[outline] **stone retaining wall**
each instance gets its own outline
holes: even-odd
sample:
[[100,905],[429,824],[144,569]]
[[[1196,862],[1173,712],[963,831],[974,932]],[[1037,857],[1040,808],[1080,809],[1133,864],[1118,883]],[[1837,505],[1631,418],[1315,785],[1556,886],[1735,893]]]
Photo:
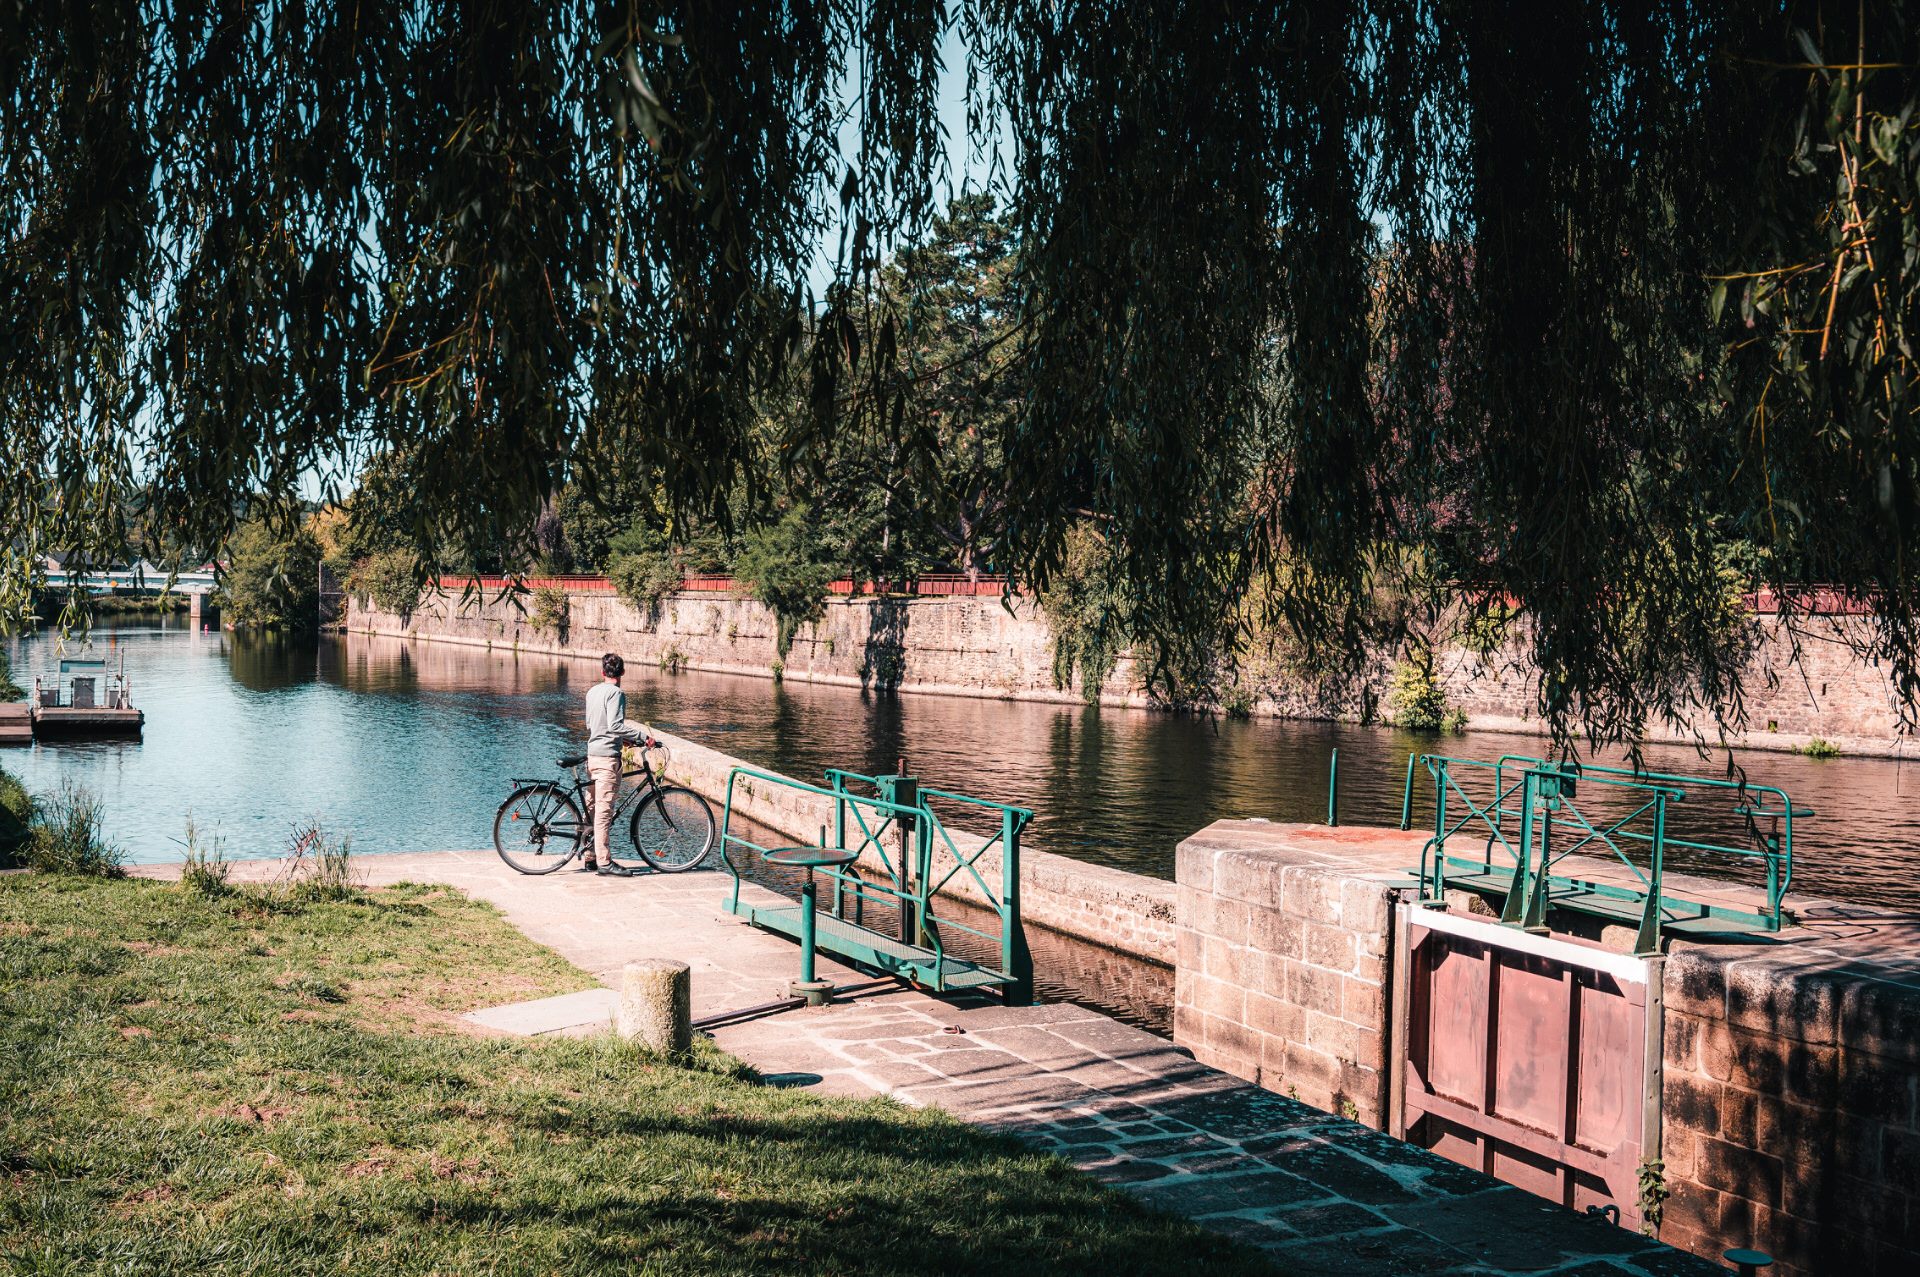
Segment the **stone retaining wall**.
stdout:
[[[1782,1277],[1892,1277],[1920,1271],[1920,917],[1803,899],[1793,903],[1800,924],[1764,945],[1672,942],[1659,979],[1664,1005],[1661,1125],[1667,1200],[1660,1238],[1713,1259],[1729,1247],[1755,1247],[1775,1256]],[[1177,859],[1175,1039],[1206,1063],[1326,1109],[1387,1129],[1388,1077],[1395,1058],[1406,1051],[1390,1007],[1393,902],[1412,888],[1404,870],[1418,860],[1420,834],[1223,820],[1181,843]],[[1602,944],[1625,942],[1625,928],[1592,928]]]
[[[1174,883],[1044,852],[1022,848],[1021,911],[1026,922],[1167,966],[1174,963]],[[744,776],[733,789],[736,814],[794,841],[814,841],[822,827],[833,827],[833,804],[830,799]],[[704,795],[719,808],[726,798],[728,777],[740,759],[655,729],[670,751],[669,776]],[[1000,889],[1003,860],[997,846],[977,856],[980,875],[996,892]],[[964,871],[953,878],[944,893],[975,904],[982,901],[977,884]],[[971,856],[988,835],[949,826],[958,847]],[[873,865],[871,852],[863,864]]]
[[1920,1273],[1920,919],[1872,910],[1815,905],[1786,944],[1760,949],[1678,945],[1668,959],[1666,985],[1664,1151],[1670,1190],[1662,1238],[1701,1252],[1723,1240],[1747,1238],[1782,1261],[1773,1271],[1791,1277],[1844,1273],[1853,1276]]
[[[1355,864],[1356,838],[1347,829],[1222,820],[1182,842],[1177,853],[1178,902],[1174,1037],[1202,1062],[1330,1111],[1385,1129],[1388,1079],[1388,949],[1393,901],[1404,874],[1404,858],[1362,869]],[[1376,845],[1382,833],[1411,838],[1411,855],[1418,858],[1419,836],[1365,828],[1358,836]]]
[[[1011,609],[994,598],[830,599],[819,622],[800,628],[783,660],[777,651],[775,618],[769,608],[749,598],[693,592],[668,595],[651,614],[608,594],[571,594],[564,630],[539,630],[507,600],[480,599],[463,605],[458,596],[429,597],[404,617],[350,599],[348,630],[596,658],[608,649],[621,651],[630,663],[752,676],[821,684],[995,698],[1077,703],[1084,699],[1078,683],[1064,690],[1054,685],[1052,635],[1035,602],[1016,599]],[[1100,692],[1101,703],[1144,706],[1148,698],[1138,689],[1131,662],[1123,659]]]
[[[565,629],[538,631],[510,601],[430,596],[405,616],[349,598],[346,627],[354,631],[586,657],[620,649],[632,662],[763,677],[779,674],[794,681],[979,697],[1077,703],[1084,699],[1078,683],[1061,690],[1053,681],[1053,640],[1047,619],[1031,599],[1007,606],[992,598],[832,599],[821,621],[801,628],[783,662],[776,652],[774,617],[752,599],[690,592],[667,596],[651,614],[608,594],[572,594]],[[1817,736],[1853,755],[1899,755],[1915,746],[1902,726],[1890,674],[1858,658],[1844,640],[1864,634],[1864,618],[1803,618],[1799,640],[1770,618],[1747,678],[1748,730],[1730,741],[1746,748],[1798,749]],[[1486,659],[1454,646],[1436,654],[1436,674],[1451,703],[1478,729],[1537,733],[1537,676],[1517,646]],[[1354,721],[1386,714],[1394,661],[1381,654],[1370,663],[1364,687],[1332,692],[1255,661],[1249,671],[1251,713],[1284,717]],[[1123,657],[1095,698],[1104,705],[1148,705],[1134,661]],[[1646,739],[1687,742],[1717,734],[1705,721],[1679,730],[1655,724]]]

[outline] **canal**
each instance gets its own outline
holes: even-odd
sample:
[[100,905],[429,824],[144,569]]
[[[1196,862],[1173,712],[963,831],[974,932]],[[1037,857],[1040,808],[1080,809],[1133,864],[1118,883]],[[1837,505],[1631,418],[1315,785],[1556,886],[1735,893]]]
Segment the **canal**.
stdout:
[[[79,742],[0,751],[0,765],[39,791],[69,779],[93,787],[106,802],[109,833],[136,862],[177,858],[187,816],[222,835],[232,856],[275,855],[297,822],[317,819],[367,852],[489,846],[490,819],[510,776],[543,774],[579,741],[579,699],[598,672],[591,662],[358,635],[295,643],[270,637],[190,632],[179,621],[95,630],[88,655],[123,653],[135,701],[148,715],[140,742]],[[1175,843],[1217,817],[1324,820],[1329,750],[1339,748],[1343,822],[1397,824],[1408,751],[1426,749],[1484,758],[1539,749],[1538,738],[1475,733],[1439,739],[1376,727],[1302,722],[1215,720],[1120,709],[930,696],[875,696],[848,689],[715,675],[630,670],[629,713],[742,758],[809,779],[829,765],[879,773],[903,757],[912,772],[940,786],[1031,806],[1038,814],[1030,845],[1144,874],[1171,877]],[[1798,829],[1795,892],[1920,908],[1920,768],[1897,761],[1749,752],[1737,759],[1752,780],[1778,785],[1819,814]],[[60,654],[51,635],[8,641],[18,683],[52,671]],[[1723,775],[1727,759],[1677,747],[1650,747],[1648,767],[1696,774]]]

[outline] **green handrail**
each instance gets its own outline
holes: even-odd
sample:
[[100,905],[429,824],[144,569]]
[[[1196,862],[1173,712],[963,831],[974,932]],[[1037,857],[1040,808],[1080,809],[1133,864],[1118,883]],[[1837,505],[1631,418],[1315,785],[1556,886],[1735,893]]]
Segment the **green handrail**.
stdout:
[[[736,766],[729,774],[721,831],[722,860],[734,879],[728,909],[740,914],[740,871],[732,852],[738,846],[764,853],[767,849],[732,831],[736,784],[762,782],[832,802],[832,846],[856,851],[874,857],[891,883],[870,881],[853,872],[854,866],[822,871],[834,880],[833,917],[844,920],[846,896],[853,896],[860,926],[866,902],[887,902],[900,911],[904,939],[932,952],[936,985],[945,977],[949,961],[941,931],[951,928],[997,946],[1009,1001],[1032,1000],[1032,962],[1020,915],[1020,835],[1035,816],[1029,809],[920,785],[908,777],[872,776],[837,768],[826,770],[822,787],[747,766]],[[991,932],[939,911],[935,896],[964,871],[973,880],[987,911],[997,917],[998,929]],[[998,828],[970,852],[963,852],[937,809],[937,804],[953,804],[996,813]],[[907,855],[891,856],[883,835],[889,827],[913,831]],[[980,859],[998,846],[1003,866],[997,890],[980,870]],[[936,874],[935,863],[941,857],[952,859]],[[872,787],[874,794],[858,793],[852,786]],[[912,793],[911,801],[890,796]]]

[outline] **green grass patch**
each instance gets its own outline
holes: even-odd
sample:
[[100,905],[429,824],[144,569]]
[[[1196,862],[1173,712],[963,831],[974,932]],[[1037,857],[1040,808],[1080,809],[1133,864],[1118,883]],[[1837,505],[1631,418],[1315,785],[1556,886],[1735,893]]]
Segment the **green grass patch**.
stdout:
[[842,1101],[761,1086],[739,1063],[706,1046],[690,1068],[656,1062],[613,1039],[533,1040],[477,1036],[458,1017],[470,1009],[591,987],[592,979],[515,931],[491,908],[445,888],[405,886],[329,899],[193,891],[154,882],[31,874],[0,877],[0,1270],[27,1273],[929,1273],[1271,1273],[1260,1259],[1183,1221],[1162,1216],[1017,1143],[887,1101]]

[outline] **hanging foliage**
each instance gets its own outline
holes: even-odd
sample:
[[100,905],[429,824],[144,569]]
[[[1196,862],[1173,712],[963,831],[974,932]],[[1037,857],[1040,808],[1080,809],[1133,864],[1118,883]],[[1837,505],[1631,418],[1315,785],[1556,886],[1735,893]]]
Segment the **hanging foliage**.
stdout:
[[[42,554],[116,558],[131,532],[182,557],[212,553],[237,520],[336,495],[376,457],[400,506],[379,516],[432,570],[522,538],[563,484],[591,506],[604,476],[657,475],[661,517],[721,525],[824,473],[840,431],[928,448],[904,324],[915,304],[877,283],[878,264],[930,224],[949,145],[983,158],[1014,241],[1005,363],[1020,368],[1021,397],[997,444],[995,563],[1041,589],[1068,563],[1075,527],[1098,525],[1143,669],[1184,667],[1199,636],[1231,639],[1253,596],[1324,665],[1359,650],[1382,588],[1508,617],[1542,671],[1541,706],[1555,724],[1614,738],[1703,704],[1737,716],[1746,638],[1727,620],[1728,562],[1781,591],[1819,580],[1872,605],[1874,645],[1912,701],[1920,637],[1920,497],[1910,320],[1920,288],[1920,35],[1908,2],[1296,0],[1254,5],[1183,0],[802,0],[722,6],[609,0],[185,0],[53,5],[0,1],[0,616],[24,618]],[[771,443],[754,435],[761,396],[800,372],[806,405]],[[942,137],[943,74],[966,84],[966,136]],[[834,283],[811,294],[823,253]]]

